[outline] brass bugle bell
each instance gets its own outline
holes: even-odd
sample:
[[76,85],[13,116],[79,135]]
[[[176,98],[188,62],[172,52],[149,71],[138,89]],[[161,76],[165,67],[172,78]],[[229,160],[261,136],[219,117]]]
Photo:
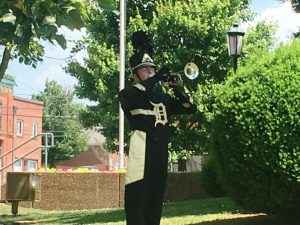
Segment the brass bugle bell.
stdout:
[[195,63],[191,62],[190,62],[186,64],[184,68],[184,73],[187,78],[191,80],[192,80],[198,77],[199,73],[199,69],[197,65]]

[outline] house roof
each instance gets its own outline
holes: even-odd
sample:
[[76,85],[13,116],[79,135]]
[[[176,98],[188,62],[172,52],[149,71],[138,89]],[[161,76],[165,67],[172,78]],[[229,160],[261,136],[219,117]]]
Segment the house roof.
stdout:
[[105,150],[99,145],[90,145],[87,150],[72,158],[68,160],[64,160],[57,163],[57,166],[66,166],[73,167],[86,166],[97,165],[101,164],[108,165],[109,163],[109,153]]
[[88,137],[87,140],[87,144],[90,145],[102,145],[105,141],[105,137],[101,134],[100,129],[100,127],[94,127],[90,129],[88,129],[84,132],[86,133]]
[[29,99],[24,98],[16,96],[14,96],[14,99],[17,100],[25,102],[33,103],[34,104],[43,105],[45,104],[41,101]]

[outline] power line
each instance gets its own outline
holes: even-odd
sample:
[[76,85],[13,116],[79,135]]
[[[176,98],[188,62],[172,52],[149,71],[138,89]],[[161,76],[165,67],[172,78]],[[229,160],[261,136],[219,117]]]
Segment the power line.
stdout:
[[[52,95],[48,95],[46,96],[44,97],[46,98],[48,97],[53,98],[70,98],[67,96],[60,96]],[[14,96],[18,97],[19,96],[31,96],[35,94],[29,95],[31,94],[16,94],[18,93],[14,94]],[[72,99],[77,100],[90,100],[88,99],[84,98],[86,99],[76,97],[72,97]],[[31,100],[33,99],[28,99]]]
[[70,56],[63,58],[58,58],[50,56],[43,56],[46,58],[58,60],[67,60],[72,58],[76,55],[72,55],[74,56]]
[[60,115],[62,116],[58,115],[57,116],[53,115],[49,115],[37,116],[29,115],[15,114],[15,115],[8,113],[2,113],[4,114],[0,114],[0,116],[13,116],[17,119],[15,120],[19,119],[17,118],[18,116],[21,117],[39,118],[47,117],[47,118],[51,117],[49,118],[68,118],[72,119],[73,118],[77,119],[80,117],[78,116],[66,116]]
[[[19,110],[17,109],[22,109],[37,110],[42,110],[42,108],[38,109],[40,108],[36,108],[24,107],[18,107],[15,109]],[[14,107],[7,107],[3,106],[1,107],[0,105],[0,109],[3,109],[1,110],[6,109],[12,109],[13,111]]]
[[16,118],[14,119],[18,119],[15,117],[19,117],[17,116],[22,117],[27,117],[38,118],[42,118],[42,116],[38,116],[28,115],[14,114],[15,115],[8,113],[3,113],[1,114],[0,115],[0,116],[4,116],[2,115],[7,116],[13,116]]
[[45,115],[42,117],[47,117],[60,118],[79,118],[76,116],[53,116],[49,115]]
[[[37,108],[23,107],[16,107],[16,110],[22,109],[25,110],[42,110],[40,111],[47,109],[44,107],[39,109]],[[1,107],[0,105],[0,110],[3,109],[1,110],[5,109],[3,110],[9,109],[13,110],[15,108],[13,107],[7,107],[3,106]],[[0,103],[1,105],[1,101]],[[65,107],[64,108],[65,110]]]

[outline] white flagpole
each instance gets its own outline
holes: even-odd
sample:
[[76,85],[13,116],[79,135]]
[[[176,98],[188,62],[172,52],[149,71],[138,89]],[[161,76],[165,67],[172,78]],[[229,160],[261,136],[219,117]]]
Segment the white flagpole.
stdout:
[[[125,40],[126,30],[126,0],[120,0],[120,64],[119,85],[119,90],[120,90],[124,89],[125,77],[125,44],[126,38]],[[119,164],[119,168],[122,169],[124,168],[124,113],[119,103],[119,160],[120,160]]]

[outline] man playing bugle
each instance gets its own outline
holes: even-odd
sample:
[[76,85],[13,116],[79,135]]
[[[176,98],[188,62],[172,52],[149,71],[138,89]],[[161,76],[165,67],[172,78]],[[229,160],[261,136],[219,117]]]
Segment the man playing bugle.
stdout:
[[168,141],[171,133],[171,129],[169,125],[171,114],[190,114],[195,113],[197,109],[191,98],[185,93],[181,87],[174,85],[171,87],[175,97],[163,92],[155,87],[159,82],[167,80],[169,73],[167,67],[163,66],[160,70],[156,71],[156,66],[150,55],[150,46],[146,35],[142,30],[134,33],[131,40],[135,51],[129,61],[130,68],[132,72],[132,77],[134,81],[134,85],[120,91],[119,96],[121,106],[130,125],[132,132],[130,141],[128,165],[127,169],[125,185],[125,208],[127,225],[160,225],[161,215],[166,183],[168,163]]

